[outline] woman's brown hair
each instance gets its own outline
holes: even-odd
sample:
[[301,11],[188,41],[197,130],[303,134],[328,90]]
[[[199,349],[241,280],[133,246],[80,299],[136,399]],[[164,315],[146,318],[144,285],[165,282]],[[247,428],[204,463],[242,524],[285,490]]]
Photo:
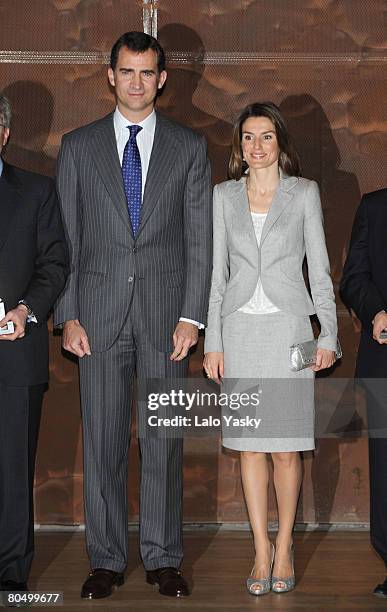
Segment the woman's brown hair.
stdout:
[[280,152],[279,159],[279,165],[285,175],[292,176],[300,176],[300,165],[299,158],[288,132],[285,121],[278,107],[273,102],[260,102],[248,105],[240,114],[234,126],[232,142],[232,149],[228,169],[230,179],[240,180],[241,176],[246,172],[248,166],[243,159],[242,148],[241,144],[242,140],[242,128],[245,121],[251,117],[267,117],[273,124],[275,131]]

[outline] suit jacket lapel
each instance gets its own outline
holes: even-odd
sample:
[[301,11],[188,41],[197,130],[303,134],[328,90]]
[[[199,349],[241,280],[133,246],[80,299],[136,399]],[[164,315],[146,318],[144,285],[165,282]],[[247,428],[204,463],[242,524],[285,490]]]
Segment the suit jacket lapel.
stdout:
[[0,250],[1,250],[10,233],[14,223],[14,217],[21,212],[20,189],[20,182],[14,174],[11,166],[4,162],[3,171],[0,180],[0,208],[2,220],[0,224]]
[[236,201],[238,202],[238,206],[236,208],[236,214],[238,227],[247,233],[254,243],[256,244],[256,238],[253,224],[251,216],[250,208],[248,199],[246,182],[246,178],[244,175],[240,180],[235,183],[236,195]]
[[128,213],[127,203],[124,189],[121,168],[119,161],[113,121],[113,113],[111,113],[95,124],[94,129],[90,143],[91,153],[98,171],[103,181],[113,203],[125,224],[127,225],[129,230],[131,230],[131,225]]
[[287,177],[280,172],[280,181],[274,195],[273,200],[264,225],[261,238],[261,245],[262,245],[269,232],[282,214],[287,206],[293,198],[293,189],[298,181],[298,177]]
[[165,183],[169,176],[177,154],[175,130],[173,124],[158,114],[157,113],[154,141],[151,155],[149,165],[145,187],[141,215],[141,221],[138,233],[139,234],[148,220],[157,203],[159,197]]

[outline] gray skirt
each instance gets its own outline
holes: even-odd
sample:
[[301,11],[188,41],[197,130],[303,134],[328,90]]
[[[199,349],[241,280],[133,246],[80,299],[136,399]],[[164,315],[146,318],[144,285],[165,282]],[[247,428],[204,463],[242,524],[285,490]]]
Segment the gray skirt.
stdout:
[[222,332],[224,351],[225,372],[221,389],[222,397],[228,397],[222,409],[222,445],[228,448],[240,451],[271,452],[288,452],[314,449],[314,373],[310,368],[297,372],[291,372],[289,365],[289,348],[292,344],[314,339],[309,316],[298,317],[280,311],[268,314],[251,314],[235,311],[223,319]]

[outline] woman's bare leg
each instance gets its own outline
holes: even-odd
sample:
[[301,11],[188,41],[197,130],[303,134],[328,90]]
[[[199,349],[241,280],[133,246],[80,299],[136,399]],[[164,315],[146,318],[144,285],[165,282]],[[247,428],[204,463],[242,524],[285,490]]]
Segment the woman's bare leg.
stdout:
[[292,543],[292,535],[302,478],[302,466],[299,452],[280,452],[276,453],[272,453],[274,468],[274,484],[277,498],[279,527],[276,542],[276,551],[273,575],[277,577],[281,577],[285,578],[291,576],[292,572],[292,568],[290,554],[290,550]]
[[271,549],[268,533],[268,486],[269,474],[266,454],[261,452],[256,452],[242,451],[240,454],[241,470],[243,489],[254,538],[255,556],[255,561],[254,570],[252,577],[259,579],[267,578],[270,573]]

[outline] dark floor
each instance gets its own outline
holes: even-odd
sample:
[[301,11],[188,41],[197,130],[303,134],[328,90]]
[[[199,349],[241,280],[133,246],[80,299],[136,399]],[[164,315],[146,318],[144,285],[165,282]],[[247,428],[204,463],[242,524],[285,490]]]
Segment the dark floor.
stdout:
[[291,593],[279,595],[272,593],[265,596],[255,597],[248,594],[244,586],[245,580],[251,569],[253,552],[250,533],[241,531],[198,531],[185,533],[185,557],[182,569],[192,588],[192,595],[185,599],[174,599],[159,595],[157,588],[145,584],[144,571],[138,555],[138,542],[136,534],[130,533],[130,556],[125,584],[108,599],[93,601],[81,600],[79,596],[81,584],[88,574],[88,562],[85,550],[83,534],[38,532],[36,536],[36,555],[29,586],[34,591],[64,591],[64,606],[58,610],[67,611],[95,609],[112,612],[126,610],[205,610],[238,611],[253,609],[285,611],[289,609],[312,612],[332,610],[374,610],[387,609],[387,600],[378,599],[370,594],[376,583],[384,578],[384,566],[369,544],[369,534],[365,532],[305,532],[295,534],[296,589]]

